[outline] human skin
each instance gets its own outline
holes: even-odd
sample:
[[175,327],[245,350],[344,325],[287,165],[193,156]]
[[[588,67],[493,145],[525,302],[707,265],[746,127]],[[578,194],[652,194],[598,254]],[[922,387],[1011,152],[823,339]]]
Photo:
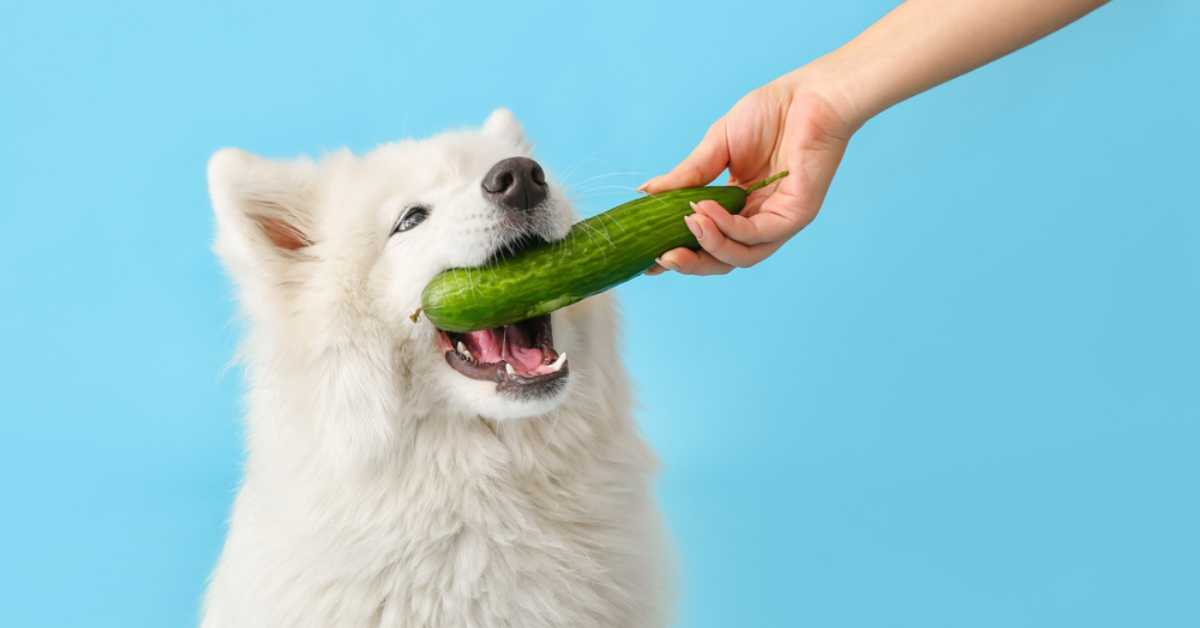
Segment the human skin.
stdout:
[[741,214],[731,214],[714,201],[700,201],[685,221],[702,248],[698,251],[678,247],[663,254],[648,275],[671,270],[694,275],[724,274],[736,267],[749,267],[767,258],[816,217],[852,135],[871,118],[892,105],[981,66],[1060,29],[1105,3],[1101,0],[908,0],[837,50],[748,93],[710,127],[696,148],[671,171],[646,181],[638,190],[650,193],[707,184],[728,168],[731,185],[746,185],[786,169],[791,173],[778,184],[752,194]]

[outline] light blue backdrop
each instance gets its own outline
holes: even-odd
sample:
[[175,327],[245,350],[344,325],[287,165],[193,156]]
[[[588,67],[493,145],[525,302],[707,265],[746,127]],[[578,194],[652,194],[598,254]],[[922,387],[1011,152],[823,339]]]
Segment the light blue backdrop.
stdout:
[[[767,264],[720,279],[646,278],[620,288],[626,322],[625,352],[641,398],[640,421],[665,463],[660,489],[684,566],[680,626],[1047,627],[1200,626],[1200,205],[1197,201],[1200,7],[1182,2],[1120,2],[1026,51],[886,112],[855,137],[820,219]],[[226,369],[237,335],[227,283],[208,249],[212,228],[203,175],[207,156],[225,144],[279,156],[351,147],[478,122],[496,105],[508,105],[522,118],[544,163],[567,178],[588,215],[629,197],[631,186],[671,165],[745,91],[841,43],[884,12],[891,2],[760,2],[749,8],[703,2],[445,5],[371,2],[9,2],[0,11],[0,340],[0,496],[0,625],[160,627],[191,625],[238,476],[240,371]]]

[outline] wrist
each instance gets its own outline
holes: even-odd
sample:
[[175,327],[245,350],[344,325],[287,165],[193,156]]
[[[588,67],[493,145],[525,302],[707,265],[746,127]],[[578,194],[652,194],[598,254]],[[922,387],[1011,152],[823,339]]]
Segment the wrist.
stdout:
[[874,114],[857,95],[846,71],[839,67],[837,59],[830,55],[826,55],[781,77],[777,81],[793,94],[805,93],[815,95],[827,105],[831,111],[840,121],[847,138],[864,125]]

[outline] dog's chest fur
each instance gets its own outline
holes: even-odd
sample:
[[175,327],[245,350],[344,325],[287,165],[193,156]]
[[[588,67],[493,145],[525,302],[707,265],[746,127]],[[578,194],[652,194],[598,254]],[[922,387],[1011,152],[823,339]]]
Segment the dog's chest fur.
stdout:
[[365,468],[336,471],[298,459],[250,468],[236,504],[228,543],[210,592],[205,627],[264,626],[381,626],[426,627],[654,626],[662,624],[663,575],[660,527],[646,481],[654,462],[626,421],[561,414],[540,419],[491,425],[480,420],[428,418],[416,423],[396,455]]

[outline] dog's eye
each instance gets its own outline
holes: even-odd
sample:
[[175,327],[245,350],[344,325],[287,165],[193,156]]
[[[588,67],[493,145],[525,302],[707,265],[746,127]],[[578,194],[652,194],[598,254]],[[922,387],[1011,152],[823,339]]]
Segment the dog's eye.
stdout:
[[428,217],[429,209],[423,206],[417,205],[408,208],[403,212],[395,224],[392,230],[392,235],[409,230],[417,226]]

